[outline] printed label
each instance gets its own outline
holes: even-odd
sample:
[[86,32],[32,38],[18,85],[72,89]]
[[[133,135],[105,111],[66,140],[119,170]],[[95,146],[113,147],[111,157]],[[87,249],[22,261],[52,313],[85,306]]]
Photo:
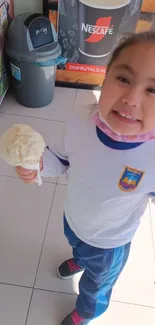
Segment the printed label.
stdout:
[[21,81],[21,69],[10,62],[11,69],[12,75],[16,80]]
[[66,66],[66,70],[68,70],[78,72],[96,73],[102,74],[105,75],[106,71],[106,67],[103,66],[89,65],[74,63],[67,63]]

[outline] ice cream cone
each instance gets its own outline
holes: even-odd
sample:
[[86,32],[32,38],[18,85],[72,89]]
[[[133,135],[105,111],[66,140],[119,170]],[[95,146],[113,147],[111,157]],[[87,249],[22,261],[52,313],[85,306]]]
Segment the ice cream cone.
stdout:
[[41,186],[42,182],[40,171],[40,160],[44,151],[45,147],[45,142],[41,135],[37,132],[33,130],[30,126],[23,124],[17,124],[12,126],[9,130],[4,133],[0,139],[0,155],[2,159],[9,164],[16,167],[20,166],[26,169],[33,170],[37,170],[37,176],[36,183]]

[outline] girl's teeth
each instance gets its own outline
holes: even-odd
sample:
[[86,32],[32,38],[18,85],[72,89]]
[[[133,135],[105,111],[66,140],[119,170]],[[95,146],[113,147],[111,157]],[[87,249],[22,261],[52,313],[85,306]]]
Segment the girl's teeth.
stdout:
[[131,116],[128,116],[122,113],[118,112],[118,116],[119,115],[122,117],[132,120],[136,121],[137,119]]

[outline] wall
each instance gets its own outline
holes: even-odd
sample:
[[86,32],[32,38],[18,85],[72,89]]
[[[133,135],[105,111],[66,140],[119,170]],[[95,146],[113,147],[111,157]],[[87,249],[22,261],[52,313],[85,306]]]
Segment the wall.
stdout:
[[20,14],[20,13],[32,11],[33,12],[42,12],[42,0],[14,0],[15,14],[16,15]]

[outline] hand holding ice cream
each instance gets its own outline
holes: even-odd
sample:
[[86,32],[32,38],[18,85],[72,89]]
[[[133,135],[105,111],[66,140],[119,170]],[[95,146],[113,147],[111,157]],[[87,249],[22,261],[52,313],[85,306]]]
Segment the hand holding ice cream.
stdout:
[[45,148],[45,142],[41,135],[37,132],[33,130],[30,126],[23,124],[15,124],[7,131],[4,134],[0,139],[0,156],[9,164],[15,166],[18,173],[20,176],[20,169],[23,173],[27,171],[27,175],[36,176],[36,182],[41,186],[42,182],[40,175],[40,170],[41,158]]
[[[19,178],[23,181],[25,182],[23,183],[29,184],[36,183],[38,172],[36,170],[32,170],[24,168],[20,166],[18,166],[14,169],[16,169],[16,172]],[[43,168],[43,160],[41,157],[40,162],[40,172]]]

